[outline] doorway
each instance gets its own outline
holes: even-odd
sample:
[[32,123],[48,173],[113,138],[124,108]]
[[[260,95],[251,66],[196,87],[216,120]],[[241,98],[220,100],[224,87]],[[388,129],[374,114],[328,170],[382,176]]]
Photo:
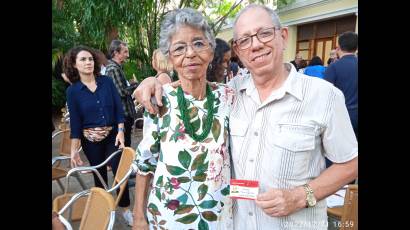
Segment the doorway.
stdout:
[[319,56],[322,60],[324,65],[327,65],[327,60],[329,59],[330,55],[330,51],[332,50],[333,46],[333,37],[329,37],[327,38],[316,39],[315,41],[314,50],[314,55],[312,56]]

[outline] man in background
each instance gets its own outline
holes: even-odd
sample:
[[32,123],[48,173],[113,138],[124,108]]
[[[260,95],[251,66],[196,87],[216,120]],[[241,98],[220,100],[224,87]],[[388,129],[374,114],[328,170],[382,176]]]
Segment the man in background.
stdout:
[[295,58],[294,60],[290,62],[290,63],[294,65],[296,69],[296,71],[299,71],[301,62],[302,61],[302,57],[299,52],[297,54],[296,52]]
[[330,56],[327,62],[327,65],[329,65],[334,62],[338,60],[337,53],[336,49],[332,49],[330,52]]
[[129,83],[126,79],[123,69],[122,65],[129,57],[129,50],[126,43],[119,40],[113,40],[109,48],[109,51],[111,58],[108,62],[108,64],[106,67],[106,75],[112,77],[115,85],[120,95],[125,115],[124,129],[125,144],[126,148],[131,146],[131,136],[133,124],[137,116],[134,103],[132,97],[132,90]]
[[358,133],[358,60],[355,54],[358,47],[358,34],[349,31],[344,33],[340,36],[338,40],[339,46],[336,50],[339,57],[338,61],[333,63],[326,69],[324,79],[328,81],[343,92],[345,99],[345,103],[348,110],[349,115],[354,132],[357,139]]

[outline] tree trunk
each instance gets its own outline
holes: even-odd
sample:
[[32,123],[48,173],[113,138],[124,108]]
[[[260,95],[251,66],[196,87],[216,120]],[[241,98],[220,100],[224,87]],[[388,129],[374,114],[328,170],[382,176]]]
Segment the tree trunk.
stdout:
[[115,27],[108,27],[110,28],[107,32],[106,38],[107,50],[108,50],[112,40],[118,39],[119,37],[118,29]]
[[58,10],[62,10],[64,2],[64,0],[57,0],[57,8]]

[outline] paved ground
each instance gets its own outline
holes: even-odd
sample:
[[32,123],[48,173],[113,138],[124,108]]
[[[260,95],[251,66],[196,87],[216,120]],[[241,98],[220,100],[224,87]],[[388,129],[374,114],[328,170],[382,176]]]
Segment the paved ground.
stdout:
[[[122,216],[119,211],[116,214],[116,218],[114,228],[116,230],[128,230],[132,228],[126,225]],[[142,131],[134,131],[132,138],[132,147],[134,150],[142,138]],[[78,192],[82,190],[81,186],[79,184],[75,178],[70,178],[70,187],[69,192]],[[55,197],[64,193],[65,192],[61,190],[56,181],[52,181],[52,199],[54,200]],[[94,183],[92,174],[82,174],[81,177],[85,183],[88,188],[93,187]],[[59,138],[56,138],[53,142],[52,148],[53,157],[58,155],[58,151],[60,142]],[[134,203],[134,186],[130,190],[130,194],[131,208]],[[85,165],[89,165],[87,160],[83,153],[81,153],[81,157],[85,163]],[[108,185],[112,185],[112,174],[110,171],[109,176],[109,181]],[[78,230],[79,223],[73,223],[73,227]],[[60,180],[63,184],[65,186],[66,181],[65,178]],[[54,124],[59,124],[56,120]]]

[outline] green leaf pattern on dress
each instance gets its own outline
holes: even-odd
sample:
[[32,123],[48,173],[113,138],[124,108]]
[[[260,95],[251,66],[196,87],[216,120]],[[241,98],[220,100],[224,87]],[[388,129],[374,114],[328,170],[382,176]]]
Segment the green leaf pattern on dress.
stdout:
[[[165,108],[160,109],[160,115],[156,116],[144,112],[144,137],[138,146],[136,163],[141,174],[150,173],[154,174],[153,186],[150,195],[147,207],[147,215],[150,224],[156,229],[199,229],[203,230],[221,228],[216,227],[232,221],[232,203],[229,197],[229,182],[230,176],[229,155],[226,147],[229,140],[226,135],[228,126],[227,122],[231,105],[224,99],[227,86],[219,84],[213,91],[216,98],[214,105],[217,112],[214,117],[210,135],[202,142],[196,142],[185,134],[185,129],[178,110],[175,90],[170,86],[164,87],[165,91],[162,100]],[[201,133],[203,125],[206,121],[207,101],[199,101],[186,95],[187,106],[193,127],[197,133]],[[221,172],[218,178],[215,174],[215,170]]]

